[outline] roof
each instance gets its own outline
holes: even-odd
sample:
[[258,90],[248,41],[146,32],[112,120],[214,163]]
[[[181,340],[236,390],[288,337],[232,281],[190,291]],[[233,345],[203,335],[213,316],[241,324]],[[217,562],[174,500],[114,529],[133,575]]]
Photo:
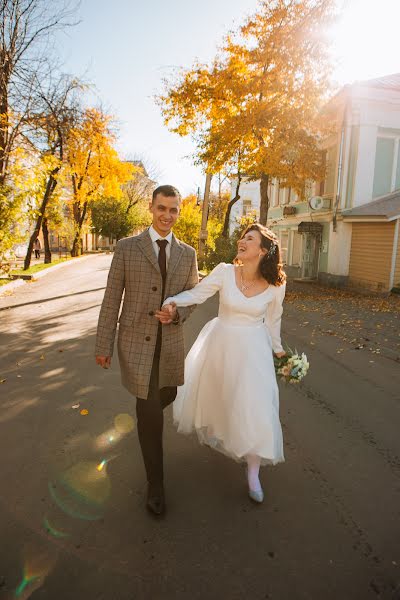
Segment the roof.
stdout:
[[400,73],[393,74],[370,80],[360,81],[355,82],[356,85],[368,87],[380,88],[396,90],[400,91]]
[[351,209],[342,211],[343,219],[347,221],[358,221],[363,220],[388,222],[400,218],[400,189],[394,192],[365,204]]
[[327,102],[323,109],[328,109],[338,103],[342,102],[343,93],[349,93],[354,88],[359,87],[383,89],[396,91],[400,91],[400,73],[393,74],[374,79],[359,81],[355,81],[351,84],[346,84],[337,91]]

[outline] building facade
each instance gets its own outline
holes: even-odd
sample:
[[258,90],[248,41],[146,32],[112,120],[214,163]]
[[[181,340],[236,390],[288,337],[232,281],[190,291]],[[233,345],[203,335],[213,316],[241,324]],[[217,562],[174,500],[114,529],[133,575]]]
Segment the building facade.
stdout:
[[[278,181],[272,180],[269,190],[270,206],[267,223],[277,234],[280,240],[286,269],[290,276],[307,280],[317,279],[330,285],[355,287],[385,293],[400,285],[399,242],[400,195],[395,192],[400,189],[400,73],[344,87],[329,103],[327,109],[333,124],[335,133],[323,142],[321,149],[326,155],[326,175],[324,181],[310,184],[303,201],[292,190],[280,188]],[[241,199],[232,212],[232,229],[239,217],[253,209],[258,215],[260,201],[259,182],[244,181],[240,188]],[[374,251],[374,268],[368,255]],[[235,190],[235,180],[231,188]]]

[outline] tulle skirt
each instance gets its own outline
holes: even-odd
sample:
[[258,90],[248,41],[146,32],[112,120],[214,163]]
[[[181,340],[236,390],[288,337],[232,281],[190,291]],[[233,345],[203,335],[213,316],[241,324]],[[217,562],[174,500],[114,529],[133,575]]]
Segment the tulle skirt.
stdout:
[[179,432],[188,434],[195,430],[201,442],[237,460],[244,460],[247,454],[260,455],[262,464],[276,464],[284,461],[282,431],[279,416],[279,395],[274,368],[270,334],[264,324],[238,325],[228,320],[217,317],[205,325],[187,356],[185,363],[185,384],[179,387],[173,410],[174,419]]

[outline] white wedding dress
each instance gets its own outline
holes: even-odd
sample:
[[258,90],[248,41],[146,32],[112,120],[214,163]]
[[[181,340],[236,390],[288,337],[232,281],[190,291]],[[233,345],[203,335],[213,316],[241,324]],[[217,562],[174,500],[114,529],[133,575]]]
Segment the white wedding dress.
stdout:
[[237,460],[244,460],[247,454],[259,455],[262,464],[276,464],[284,461],[282,433],[279,417],[279,396],[273,361],[273,352],[282,351],[280,332],[283,299],[285,294],[285,285],[277,287],[270,285],[263,293],[247,298],[236,285],[234,265],[221,263],[211,273],[192,289],[166,299],[164,304],[174,301],[178,307],[202,303],[218,291],[220,295],[219,315],[204,326],[186,358],[185,365],[185,384],[179,387],[173,410],[174,419],[179,432],[186,433],[196,430],[199,440]]

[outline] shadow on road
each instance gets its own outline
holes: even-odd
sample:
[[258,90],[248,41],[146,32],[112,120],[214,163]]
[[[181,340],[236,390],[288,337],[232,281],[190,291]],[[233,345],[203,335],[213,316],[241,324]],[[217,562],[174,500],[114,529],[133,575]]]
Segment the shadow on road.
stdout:
[[0,307],[0,311],[8,310],[12,309],[36,304],[40,304],[74,296],[81,296],[85,294],[91,293],[103,290],[105,290],[105,287],[100,287],[92,289],[76,292],[70,294],[66,294],[62,295],[45,298],[24,303],[16,304],[11,304],[8,306]]

